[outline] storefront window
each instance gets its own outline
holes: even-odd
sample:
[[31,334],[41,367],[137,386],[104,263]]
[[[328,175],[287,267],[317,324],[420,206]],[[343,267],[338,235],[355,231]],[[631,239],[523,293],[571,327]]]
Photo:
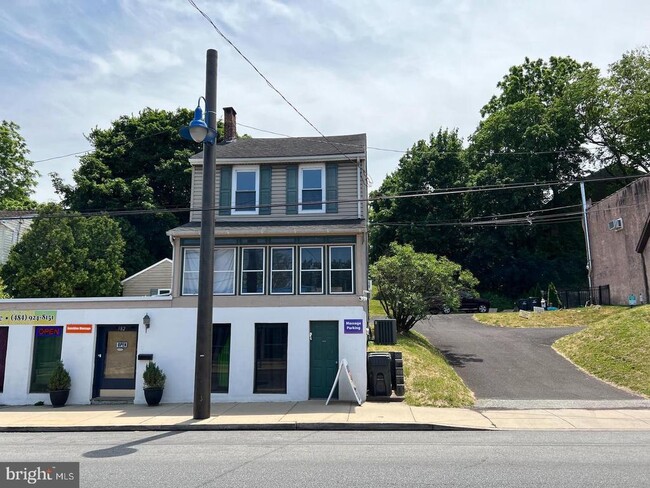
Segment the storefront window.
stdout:
[[284,323],[275,323],[271,324],[256,324],[255,363],[255,378],[254,393],[286,393],[287,389],[287,350],[288,324]]
[[59,326],[37,326],[35,330],[34,346],[30,387],[30,393],[44,393],[48,391],[48,385],[51,374],[57,362],[61,358],[61,354],[63,331],[63,327]]
[[229,381],[230,346],[231,324],[213,324],[212,359],[212,392],[217,393],[228,393]]

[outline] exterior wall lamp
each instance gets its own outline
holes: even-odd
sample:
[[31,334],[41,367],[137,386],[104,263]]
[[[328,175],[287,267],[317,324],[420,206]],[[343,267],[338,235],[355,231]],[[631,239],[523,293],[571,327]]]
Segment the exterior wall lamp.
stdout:
[[180,134],[184,139],[191,140],[198,143],[204,143],[212,145],[215,143],[217,136],[217,131],[206,124],[200,104],[201,100],[203,100],[206,107],[206,113],[208,113],[206,99],[202,96],[200,96],[197,103],[193,120],[190,122],[189,126],[182,127],[179,131]]
[[147,312],[142,320],[144,326],[147,331],[150,327],[151,321],[150,317]]

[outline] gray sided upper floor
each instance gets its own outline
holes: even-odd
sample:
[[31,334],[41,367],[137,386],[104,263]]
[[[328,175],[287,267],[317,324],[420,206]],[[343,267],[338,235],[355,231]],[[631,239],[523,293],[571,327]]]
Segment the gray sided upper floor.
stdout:
[[33,212],[15,211],[2,211],[0,214],[0,265],[6,263],[10,250],[23,236],[29,229],[32,223],[34,215]]
[[[235,222],[304,221],[339,220],[365,220],[367,216],[367,197],[366,134],[320,137],[271,138],[237,139],[235,111],[227,107],[224,120],[226,140],[216,146],[215,199],[217,220],[224,223]],[[191,207],[190,222],[200,222],[202,202],[203,152],[189,158],[192,166]]]

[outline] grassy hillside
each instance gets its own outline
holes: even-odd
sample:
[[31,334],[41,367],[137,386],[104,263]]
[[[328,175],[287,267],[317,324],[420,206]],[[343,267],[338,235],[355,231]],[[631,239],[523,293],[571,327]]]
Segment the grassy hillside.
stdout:
[[401,351],[403,354],[406,392],[405,400],[408,405],[417,406],[456,407],[465,407],[473,405],[474,401],[473,393],[468,389],[461,379],[449,365],[442,354],[429,343],[425,337],[418,333],[412,331],[407,334],[398,336],[398,343],[394,345],[369,345],[369,351]]
[[603,313],[602,319],[593,322],[585,329],[578,333],[559,339],[552,347],[585,370],[601,379],[650,397],[650,305],[631,309],[619,308],[618,313]]
[[506,312],[474,315],[474,319],[487,325],[518,328],[531,327],[556,327],[579,326],[590,326],[609,318],[626,313],[629,309],[625,307],[606,306],[608,307],[595,306],[590,307],[571,309],[566,309],[555,311],[537,313],[529,312],[524,318],[515,312]]

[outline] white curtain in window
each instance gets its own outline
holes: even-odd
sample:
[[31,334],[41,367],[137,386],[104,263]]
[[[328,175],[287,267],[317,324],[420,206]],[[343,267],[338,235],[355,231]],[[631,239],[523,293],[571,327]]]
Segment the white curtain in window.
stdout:
[[214,257],[214,286],[213,290],[215,294],[230,294],[234,293],[234,283],[235,249],[216,249]]

